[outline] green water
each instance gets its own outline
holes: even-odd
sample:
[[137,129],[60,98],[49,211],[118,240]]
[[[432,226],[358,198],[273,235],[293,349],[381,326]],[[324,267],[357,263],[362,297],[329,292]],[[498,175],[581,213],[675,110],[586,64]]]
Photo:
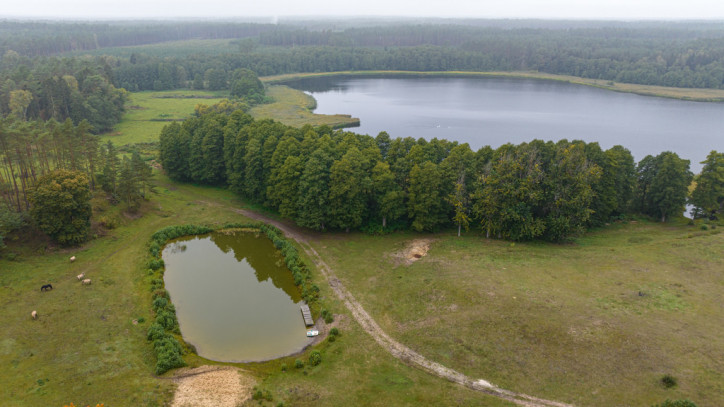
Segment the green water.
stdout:
[[195,346],[199,355],[209,359],[221,361],[258,361],[271,359],[299,351],[311,341],[306,336],[306,330],[300,311],[301,294],[294,284],[290,271],[284,265],[282,256],[265,236],[241,232],[229,235],[216,232],[208,235],[180,238],[169,243],[164,249],[162,254],[166,269],[164,277],[166,287],[175,306],[182,334],[185,340]]

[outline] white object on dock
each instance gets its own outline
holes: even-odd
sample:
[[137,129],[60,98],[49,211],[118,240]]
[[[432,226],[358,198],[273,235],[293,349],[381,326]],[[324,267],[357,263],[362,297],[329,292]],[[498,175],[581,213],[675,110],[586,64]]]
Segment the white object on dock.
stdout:
[[318,330],[310,330],[306,332],[307,337],[312,337],[320,335]]

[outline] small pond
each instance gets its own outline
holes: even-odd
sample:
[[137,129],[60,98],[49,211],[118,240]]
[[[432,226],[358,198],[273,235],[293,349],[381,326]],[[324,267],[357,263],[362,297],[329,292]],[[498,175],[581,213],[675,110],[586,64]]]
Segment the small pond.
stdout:
[[302,350],[311,341],[305,336],[306,330],[300,311],[301,294],[295,285],[290,271],[285,266],[281,255],[264,235],[243,232],[231,233],[214,232],[210,234],[176,239],[167,244],[162,254],[166,269],[164,277],[166,287],[175,306],[180,328],[185,341],[195,346],[199,355],[212,360],[238,362],[269,360]]

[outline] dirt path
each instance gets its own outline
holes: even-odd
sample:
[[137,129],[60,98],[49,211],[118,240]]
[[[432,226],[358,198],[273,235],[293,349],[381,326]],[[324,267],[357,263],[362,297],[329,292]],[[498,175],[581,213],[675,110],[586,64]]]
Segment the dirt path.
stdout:
[[573,407],[573,405],[539,398],[502,389],[482,379],[473,379],[459,372],[432,361],[390,337],[375,321],[355,298],[341,283],[332,270],[310,244],[308,235],[300,229],[251,211],[241,209],[236,211],[249,218],[273,225],[282,230],[287,237],[296,240],[322,273],[337,296],[345,305],[365,331],[371,335],[376,342],[395,357],[409,365],[419,368],[431,374],[480,392],[494,396],[514,403],[521,406],[532,407]]

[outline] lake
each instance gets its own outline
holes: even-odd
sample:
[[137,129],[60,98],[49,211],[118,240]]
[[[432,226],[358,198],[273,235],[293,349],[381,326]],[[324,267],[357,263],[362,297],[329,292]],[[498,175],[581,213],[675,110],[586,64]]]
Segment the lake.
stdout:
[[361,120],[360,127],[350,130],[374,136],[385,130],[393,137],[443,138],[469,144],[474,151],[487,144],[494,148],[509,142],[517,144],[535,139],[549,140],[576,139],[599,143],[604,150],[619,144],[629,149],[637,161],[649,154],[654,155],[669,150],[691,161],[692,170],[697,173],[701,168],[700,163],[711,150],[724,151],[724,104],[686,101],[643,96],[553,81],[503,78],[454,78],[450,77],[400,78],[323,77],[298,80],[286,84],[292,87],[306,91],[317,100],[316,114],[349,114]]
[[176,310],[181,332],[185,341],[195,346],[198,354],[208,359],[235,362],[268,360],[300,351],[310,343],[300,310],[301,295],[293,280],[291,273],[284,264],[282,256],[266,236],[242,232],[231,234],[215,232],[207,235],[179,238],[166,245],[162,253],[165,264],[164,281]]

